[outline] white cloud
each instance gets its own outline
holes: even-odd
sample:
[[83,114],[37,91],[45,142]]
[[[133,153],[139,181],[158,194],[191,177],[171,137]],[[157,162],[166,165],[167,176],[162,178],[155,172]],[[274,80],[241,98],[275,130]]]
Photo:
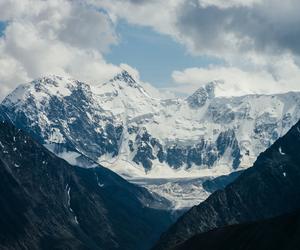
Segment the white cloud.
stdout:
[[269,94],[293,91],[300,91],[300,86],[299,82],[300,76],[300,69],[291,56],[287,56],[284,58],[280,58],[273,57],[272,69],[268,70],[260,69],[250,70],[246,71],[234,66],[211,66],[207,68],[189,68],[182,71],[174,71],[172,76],[176,85],[174,89],[188,94],[205,84],[212,81],[219,81],[223,83],[218,84],[216,96],[238,96],[248,94]]
[[227,8],[243,6],[250,7],[255,4],[260,3],[263,1],[261,0],[225,0],[227,1],[221,0],[198,0],[199,4],[204,7],[212,6],[216,6],[222,8]]
[[231,89],[228,94],[233,94],[255,92],[276,91],[281,92],[291,90],[299,90],[300,81],[299,74],[300,34],[299,17],[300,5],[298,0],[288,0],[284,2],[277,0],[180,0],[172,1],[118,0],[114,1],[104,0],[89,0],[93,4],[97,4],[107,10],[115,20],[124,19],[135,25],[148,26],[159,32],[169,35],[177,41],[185,45],[189,53],[196,56],[205,55],[216,57],[224,61],[226,66],[220,67],[213,67],[206,69],[187,69],[180,72],[173,72],[173,78],[178,82],[186,82],[186,85],[174,85],[177,91],[190,92],[190,85],[194,88],[201,82],[223,77],[226,83],[231,79],[236,82],[231,84]]
[[117,43],[118,38],[114,30],[114,25],[107,14],[96,10],[82,1],[54,0],[49,1],[37,0],[6,0],[0,2],[0,17],[2,21],[9,22],[0,41],[0,65],[2,66],[0,70],[0,98],[2,98],[18,84],[43,75],[54,74],[71,76],[81,80],[85,80],[93,83],[107,80],[121,70],[120,67],[107,63],[103,57],[103,52],[107,51],[110,45]]
[[116,21],[120,19],[125,19],[128,23],[136,25],[152,27],[156,31],[166,34],[173,35],[177,32],[175,28],[175,24],[177,16],[177,11],[179,6],[185,2],[185,0],[163,0],[165,1],[157,0],[113,0],[115,1],[107,0],[86,0],[91,4],[98,7],[106,10],[112,19]]

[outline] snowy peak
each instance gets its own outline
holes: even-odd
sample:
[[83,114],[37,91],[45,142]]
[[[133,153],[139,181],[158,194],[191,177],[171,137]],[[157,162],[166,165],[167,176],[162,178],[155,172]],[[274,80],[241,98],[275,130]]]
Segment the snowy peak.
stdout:
[[123,116],[121,117],[127,116],[128,119],[130,119],[146,113],[153,112],[153,99],[143,86],[143,83],[138,82],[137,80],[126,71],[122,71],[109,81],[99,85],[95,86],[91,86],[92,90],[96,97],[98,102],[103,109],[111,112],[118,117]]
[[190,96],[186,99],[189,104],[191,108],[199,108],[205,105],[208,99],[213,99],[215,96],[215,90],[216,86],[218,83],[214,81],[215,82],[211,82],[200,88],[196,91]]
[[47,100],[52,97],[57,96],[55,97],[63,98],[71,95],[73,90],[81,88],[90,93],[90,89],[88,85],[76,80],[68,78],[52,75],[48,76],[42,77],[25,84],[19,86],[10,94],[4,99],[3,104],[12,104],[23,103],[27,101],[25,100],[31,99],[37,102],[42,102]]
[[33,81],[28,85],[32,84],[36,92],[44,92],[50,94],[48,95],[57,96],[63,96],[61,97],[69,96],[72,92],[74,90],[80,88],[82,88],[88,91],[89,89],[89,85],[74,79],[60,76],[53,75],[49,75],[38,79]]
[[54,94],[67,95],[71,93],[65,91],[68,89],[71,89],[77,86],[83,84],[78,81],[74,79],[69,78],[55,75],[49,75],[37,79],[25,85],[32,88],[37,92],[48,92],[52,94]]
[[125,94],[134,95],[138,95],[142,94],[143,97],[150,97],[150,96],[144,88],[142,83],[138,82],[128,71],[124,70],[122,72],[118,74],[107,83],[103,85],[108,85],[119,90],[123,92],[130,92],[132,93],[127,93]]
[[131,86],[135,86],[137,83],[135,79],[127,72],[129,71],[123,70],[122,72],[118,74],[113,78],[109,81],[111,82],[118,81],[124,82]]

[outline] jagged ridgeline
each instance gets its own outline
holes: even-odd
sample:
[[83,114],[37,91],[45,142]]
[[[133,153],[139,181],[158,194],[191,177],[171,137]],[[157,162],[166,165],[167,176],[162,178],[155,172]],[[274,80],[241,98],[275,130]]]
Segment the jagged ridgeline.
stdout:
[[228,171],[250,166],[259,154],[285,133],[300,117],[300,93],[292,93],[273,95],[252,95],[228,98],[216,97],[215,93],[221,83],[214,82],[202,87],[186,99],[168,99],[161,97],[157,98],[156,90],[138,81],[127,72],[123,71],[111,80],[103,84],[91,85],[75,80],[54,76],[41,78],[20,86],[5,98],[0,108],[16,126],[23,129],[56,154],[72,163],[86,167],[94,163],[89,163],[88,158],[93,160],[113,169],[124,176],[141,176],[155,174],[161,176],[165,169],[169,170],[186,169],[195,174],[203,169],[217,169],[221,166]]

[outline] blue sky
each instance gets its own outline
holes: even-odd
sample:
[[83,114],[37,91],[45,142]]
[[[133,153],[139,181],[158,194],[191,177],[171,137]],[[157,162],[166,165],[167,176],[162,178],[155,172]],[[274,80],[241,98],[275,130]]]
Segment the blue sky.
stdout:
[[6,26],[6,23],[5,22],[1,22],[0,20],[0,36],[4,35],[3,34],[3,32]]
[[152,29],[148,27],[143,27],[135,25],[128,25],[125,21],[121,21],[117,26],[117,32],[120,38],[120,40],[118,44],[111,47],[111,49],[105,56],[108,62],[116,64],[125,63],[138,69],[142,80],[149,82],[155,86],[160,87],[170,86],[172,81],[171,75],[174,70],[182,70],[191,67],[205,67],[211,64],[220,64],[221,62],[215,59],[204,56],[193,56],[187,53],[185,47],[175,41],[169,36],[157,33]]

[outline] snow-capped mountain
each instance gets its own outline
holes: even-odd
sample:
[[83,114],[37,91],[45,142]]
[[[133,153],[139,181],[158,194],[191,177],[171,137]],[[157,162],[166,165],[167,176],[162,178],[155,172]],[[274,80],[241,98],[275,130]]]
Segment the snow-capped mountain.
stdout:
[[[291,93],[272,95],[251,95],[227,98],[215,96],[215,90],[220,82],[213,82],[202,87],[187,98],[166,99],[153,97],[152,90],[140,83],[127,72],[123,71],[108,82],[91,85],[75,80],[56,76],[44,77],[25,84],[21,85],[5,98],[0,107],[2,112],[18,127],[28,132],[36,139],[58,155],[71,163],[87,167],[97,162],[113,170],[127,178],[190,178],[221,175],[251,166],[256,157],[281,136],[287,132],[300,117],[300,93]],[[200,184],[196,189],[203,189]]]

